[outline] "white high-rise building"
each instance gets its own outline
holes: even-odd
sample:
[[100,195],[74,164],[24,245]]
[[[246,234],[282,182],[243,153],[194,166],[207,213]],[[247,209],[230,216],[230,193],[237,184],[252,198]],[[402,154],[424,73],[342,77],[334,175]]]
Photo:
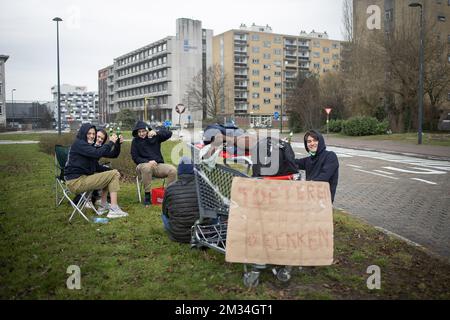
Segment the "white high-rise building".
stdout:
[[174,123],[178,123],[178,114],[175,110],[176,105],[182,103],[187,107],[187,111],[183,113],[181,119],[183,123],[187,122],[189,117],[190,121],[202,120],[202,110],[192,112],[193,106],[188,106],[187,91],[187,86],[195,76],[202,72],[212,65],[212,30],[202,29],[201,21],[184,18],[178,18],[176,22],[176,36],[170,36],[115,58],[113,67],[109,69],[108,77],[102,68],[99,72],[99,84],[102,88],[106,88],[106,94],[99,95],[101,100],[105,99],[109,101],[100,101],[100,105],[108,107],[106,114],[113,116],[123,109],[130,109],[136,113],[136,119],[140,119],[160,121],[170,120]]
[[[83,123],[97,123],[99,114],[98,107],[98,96],[97,92],[87,90],[86,86],[75,86],[66,84],[62,84],[60,87],[61,120],[61,126],[63,129],[69,127],[71,121],[76,121]],[[58,111],[57,107],[58,97],[58,89],[56,85],[51,88],[52,91],[54,107],[54,117],[56,120],[56,124],[58,121]]]
[[4,55],[0,55],[0,127],[6,127],[6,97],[5,78],[5,64],[9,57],[10,56]]

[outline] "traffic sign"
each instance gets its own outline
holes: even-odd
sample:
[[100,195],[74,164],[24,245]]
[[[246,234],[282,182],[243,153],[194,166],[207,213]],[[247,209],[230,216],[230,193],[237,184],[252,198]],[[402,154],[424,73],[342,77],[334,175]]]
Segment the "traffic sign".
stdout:
[[279,112],[275,111],[274,114],[274,119],[277,120],[278,120],[280,116]]
[[184,105],[182,104],[177,104],[175,109],[177,113],[182,114],[180,113],[184,113],[186,109]]
[[326,113],[329,114],[330,114],[330,113],[332,110],[332,108],[325,108]]

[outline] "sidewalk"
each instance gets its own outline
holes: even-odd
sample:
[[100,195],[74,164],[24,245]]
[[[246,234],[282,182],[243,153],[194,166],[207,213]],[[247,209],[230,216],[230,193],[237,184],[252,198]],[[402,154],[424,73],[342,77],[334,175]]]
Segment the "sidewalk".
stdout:
[[[356,138],[348,138],[328,137],[325,133],[324,137],[327,146],[331,146],[354,149],[372,151],[377,151],[387,153],[405,155],[429,159],[450,161],[450,147],[444,146],[423,145],[413,144],[398,141],[382,140],[363,140]],[[294,134],[292,141],[295,142],[303,142],[303,133],[300,134]],[[287,133],[283,133],[283,138],[289,134]]]

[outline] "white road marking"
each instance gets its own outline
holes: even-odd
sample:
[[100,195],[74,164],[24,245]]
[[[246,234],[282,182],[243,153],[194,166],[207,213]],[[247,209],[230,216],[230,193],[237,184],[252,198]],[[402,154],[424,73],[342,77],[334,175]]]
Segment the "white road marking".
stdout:
[[372,171],[378,172],[384,174],[392,175],[393,173],[385,171],[379,170],[374,170]]
[[397,180],[398,178],[385,175],[369,171],[359,169],[355,169],[353,170],[367,173],[379,176],[385,177],[390,179],[394,179]]
[[420,168],[416,167],[412,167],[412,169],[416,169],[415,171],[397,168],[395,167],[382,167],[385,169],[396,171],[404,173],[421,174],[446,174],[446,172],[428,169]]
[[347,166],[357,168],[362,168],[362,166],[355,165],[349,164],[347,164]]
[[410,179],[415,180],[427,183],[428,184],[436,185],[437,183],[421,179],[417,178],[412,178]]

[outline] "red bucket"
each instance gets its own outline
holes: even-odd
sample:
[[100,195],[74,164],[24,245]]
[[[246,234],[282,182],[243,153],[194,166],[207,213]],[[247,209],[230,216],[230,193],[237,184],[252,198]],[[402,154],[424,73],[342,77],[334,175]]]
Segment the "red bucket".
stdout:
[[152,204],[155,205],[161,205],[163,201],[164,195],[165,190],[164,187],[160,187],[158,188],[154,188],[151,190],[152,200]]

